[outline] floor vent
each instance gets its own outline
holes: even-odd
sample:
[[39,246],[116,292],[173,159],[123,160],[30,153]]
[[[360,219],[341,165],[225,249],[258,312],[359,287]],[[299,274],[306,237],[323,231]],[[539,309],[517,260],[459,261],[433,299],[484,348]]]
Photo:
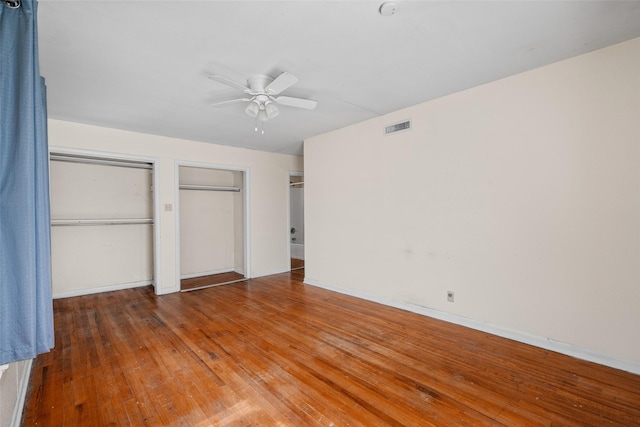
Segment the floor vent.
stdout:
[[411,120],[406,120],[404,121],[385,126],[384,130],[384,134],[387,135],[410,130],[411,128]]

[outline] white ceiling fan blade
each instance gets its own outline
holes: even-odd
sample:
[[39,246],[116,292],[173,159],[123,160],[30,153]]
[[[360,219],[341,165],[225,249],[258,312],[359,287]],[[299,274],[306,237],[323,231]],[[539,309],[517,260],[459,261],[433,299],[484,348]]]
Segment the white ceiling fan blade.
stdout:
[[248,102],[252,100],[249,98],[238,98],[236,99],[235,99],[220,101],[212,103],[211,106],[223,106],[241,102]]
[[274,98],[278,104],[295,107],[307,109],[315,109],[317,105],[317,101],[308,99],[297,98],[285,96],[279,96],[281,97]]
[[209,76],[209,80],[210,79],[226,85],[243,91],[248,93],[251,92],[250,88],[249,88],[242,84],[227,78],[223,76],[217,75],[213,75]]
[[276,95],[285,90],[297,82],[299,80],[294,76],[288,72],[284,72],[264,88],[266,92],[272,95]]

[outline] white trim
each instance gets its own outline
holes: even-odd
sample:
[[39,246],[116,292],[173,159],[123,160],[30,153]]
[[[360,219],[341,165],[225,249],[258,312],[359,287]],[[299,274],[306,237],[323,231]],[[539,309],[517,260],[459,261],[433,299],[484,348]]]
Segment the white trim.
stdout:
[[175,246],[175,285],[171,290],[171,292],[179,292],[181,289],[180,279],[181,281],[181,272],[180,229],[180,211],[179,168],[181,164],[176,160],[174,160],[174,196],[173,201]]
[[22,374],[19,379],[18,388],[17,398],[14,406],[10,427],[19,427],[21,424],[24,406],[29,383],[30,376],[32,368],[33,359],[29,359],[22,370]]
[[409,303],[392,300],[325,284],[305,277],[304,283],[310,285],[389,306],[473,329],[559,353],[606,366],[640,375],[640,362],[619,358],[574,345],[514,330],[449,313]]
[[243,176],[244,181],[243,182],[245,198],[244,201],[245,216],[244,214],[245,244],[244,252],[245,260],[243,270],[238,273],[244,274],[245,278],[250,279],[253,275],[250,267],[251,265],[251,249],[250,245],[251,239],[251,224],[250,217],[251,211],[250,206],[251,182],[250,178],[251,172],[249,168],[245,168]]
[[163,282],[161,272],[161,228],[162,222],[160,194],[160,184],[159,175],[157,172],[157,160],[153,158],[152,165],[152,181],[153,203],[153,216],[154,220],[153,233],[153,279],[154,293],[157,295],[161,295],[163,290],[162,286]]
[[185,275],[181,275],[181,280],[199,277],[212,275],[226,273],[233,272],[237,271],[233,268],[229,269],[222,269],[207,271],[194,273]]
[[102,287],[83,289],[63,292],[55,293],[53,295],[53,299],[59,299],[78,296],[89,295],[97,293],[107,292],[119,290],[129,289],[151,285],[153,284],[151,280],[147,280],[145,281],[133,282],[121,284],[104,286]]
[[81,156],[87,156],[108,159],[137,162],[151,163],[152,184],[153,208],[153,278],[152,282],[155,294],[160,295],[162,292],[162,285],[160,263],[160,237],[161,221],[159,181],[157,167],[159,159],[155,157],[142,156],[82,149],[76,149],[49,145],[48,150],[49,157],[53,153]]

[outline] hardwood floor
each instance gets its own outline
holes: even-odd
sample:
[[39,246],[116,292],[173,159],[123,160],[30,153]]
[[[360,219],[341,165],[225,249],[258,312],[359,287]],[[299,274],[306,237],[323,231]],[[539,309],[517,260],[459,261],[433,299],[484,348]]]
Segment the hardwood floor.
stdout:
[[291,270],[301,269],[304,268],[304,260],[301,259],[291,258],[291,262],[290,267],[291,265]]
[[288,273],[190,292],[156,296],[150,287],[63,299],[54,301],[56,348],[35,359],[23,420],[25,426],[222,425],[272,425],[381,426],[385,425],[456,426],[506,425],[511,426],[557,425],[565,426],[640,425],[640,377],[440,321],[302,284],[303,269]]
[[226,273],[222,273],[185,279],[181,280],[181,291],[187,291],[225,284],[233,283],[245,280],[245,275],[235,272],[228,272]]

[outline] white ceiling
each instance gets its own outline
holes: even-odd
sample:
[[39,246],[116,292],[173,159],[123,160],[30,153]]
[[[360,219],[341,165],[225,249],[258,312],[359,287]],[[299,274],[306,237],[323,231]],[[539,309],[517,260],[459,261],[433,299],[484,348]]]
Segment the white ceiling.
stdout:
[[[399,8],[395,16],[383,17],[377,12],[382,1],[75,1],[39,0],[40,67],[48,88],[48,111],[51,118],[160,135],[275,152],[302,154],[302,141],[307,138],[412,105],[640,36],[640,1],[397,1]],[[229,87],[206,78],[216,73],[244,83],[253,74],[279,75],[284,70],[296,75],[300,81],[282,94],[318,100],[318,107],[312,111],[281,106],[279,116],[265,124],[265,135],[254,132],[255,120],[244,114],[245,103],[221,107],[209,106],[214,100],[240,94]]]

